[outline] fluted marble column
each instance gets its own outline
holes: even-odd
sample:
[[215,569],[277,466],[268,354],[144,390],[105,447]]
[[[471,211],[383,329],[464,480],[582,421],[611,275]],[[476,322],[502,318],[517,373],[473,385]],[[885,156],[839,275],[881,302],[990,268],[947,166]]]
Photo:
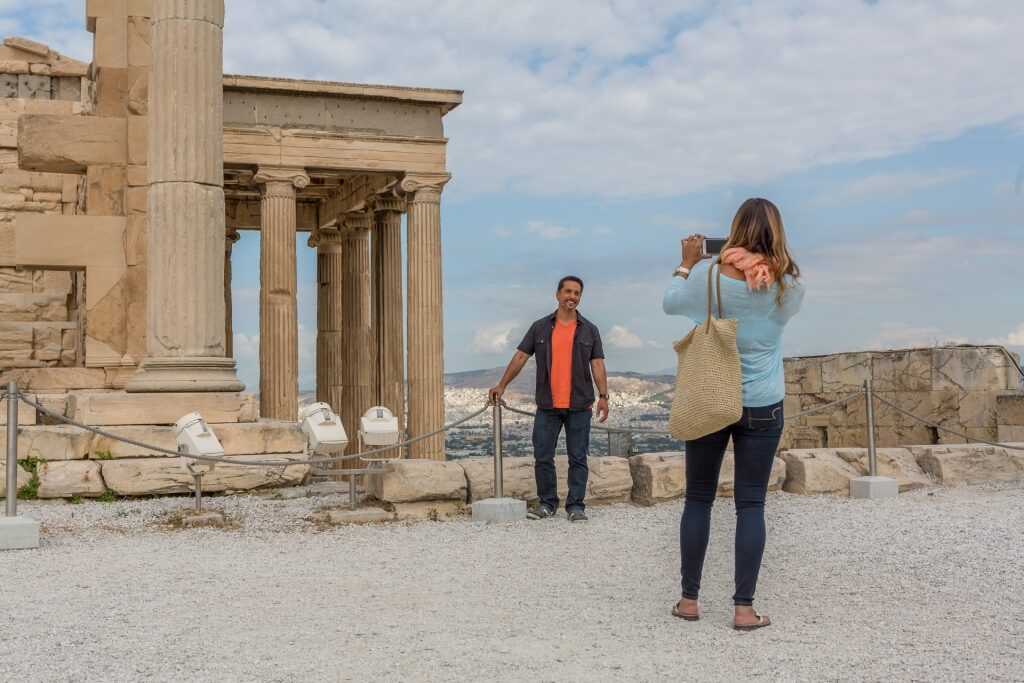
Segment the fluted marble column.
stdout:
[[316,400],[330,405],[335,412],[340,412],[342,403],[342,387],[341,364],[343,326],[341,296],[343,276],[342,261],[343,244],[341,230],[332,227],[314,230],[307,244],[317,249],[317,337],[316,360]]
[[372,235],[372,271],[373,305],[371,325],[375,343],[375,390],[377,403],[390,409],[398,419],[400,431],[405,426],[405,410],[402,263],[401,242],[401,224],[405,201],[391,193],[376,197],[373,202],[374,228]]
[[[407,436],[413,437],[430,432],[442,426],[445,420],[443,362],[443,332],[440,204],[441,190],[450,176],[417,176],[404,177],[400,185],[408,201],[407,235],[408,251],[407,289],[408,373],[409,408]],[[408,457],[445,460],[445,435],[440,434],[411,445]]]
[[296,188],[305,187],[310,181],[303,169],[261,167],[253,179],[259,186],[262,194],[261,207],[259,359],[260,367],[260,417],[284,420],[297,420],[298,402],[298,333],[296,287]]
[[[342,226],[342,315],[343,329],[341,370],[343,393],[340,415],[353,445],[360,422],[360,418],[366,410],[374,405],[373,384],[373,346],[370,324],[370,279],[369,234],[372,218],[368,212],[346,213],[339,221]],[[358,466],[354,461],[350,466]],[[355,450],[350,446],[350,452]]]
[[150,38],[148,161],[147,301],[147,357],[125,387],[127,391],[239,391],[245,386],[237,379],[234,360],[226,357],[223,284],[225,217],[223,185],[223,121],[222,31],[224,15],[224,0],[171,0],[153,3]]
[[240,238],[240,233],[233,228],[227,230],[225,240],[224,281],[225,315],[225,345],[227,357],[233,357],[233,322],[232,317],[233,313],[231,283],[232,279],[231,258],[233,246]]

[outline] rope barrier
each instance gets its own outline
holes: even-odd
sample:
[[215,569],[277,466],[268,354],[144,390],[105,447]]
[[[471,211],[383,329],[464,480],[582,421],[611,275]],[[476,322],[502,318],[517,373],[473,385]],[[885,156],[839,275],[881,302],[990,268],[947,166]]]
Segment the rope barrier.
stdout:
[[[807,410],[783,417],[787,421],[825,410],[834,406],[845,403],[864,394],[864,390],[860,390],[831,402],[817,406]],[[667,430],[652,430],[628,427],[615,427],[600,425],[592,425],[592,429],[615,433],[646,434],[672,436]],[[537,413],[513,407],[501,399],[501,405],[511,412],[530,417],[535,417]]]
[[38,411],[60,421],[105,437],[167,455],[209,462],[249,466],[285,467],[295,465],[312,465],[355,460],[379,453],[395,450],[404,446],[430,438],[469,421],[484,413],[490,406],[486,405],[475,412],[429,433],[417,436],[397,444],[349,455],[300,460],[276,461],[254,460],[242,460],[220,456],[214,456],[182,453],[178,451],[148,444],[76,421],[41,405],[29,399],[22,394],[20,397],[24,402]]
[[996,447],[1024,451],[1024,447],[997,443],[970,436],[942,426],[938,424],[917,416],[902,408],[890,401],[876,394],[875,395],[876,399],[897,411],[925,425],[958,437],[984,444]]

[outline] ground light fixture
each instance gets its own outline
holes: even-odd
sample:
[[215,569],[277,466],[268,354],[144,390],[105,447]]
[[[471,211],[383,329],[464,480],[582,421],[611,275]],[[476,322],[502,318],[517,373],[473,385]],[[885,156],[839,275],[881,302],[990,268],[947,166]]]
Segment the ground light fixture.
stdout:
[[302,431],[307,435],[307,442],[310,450],[318,454],[330,454],[344,452],[349,442],[346,432],[339,417],[327,403],[319,402],[305,407],[300,413],[299,420]]
[[[183,416],[174,425],[175,436],[178,447],[178,451],[184,455],[224,457],[224,450],[216,436],[207,423],[197,411]],[[216,463],[192,458],[184,457],[182,461],[182,467],[194,477],[195,489],[196,510],[197,514],[202,512],[202,477],[213,470]]]
[[360,453],[363,445],[370,446],[385,446],[397,444],[400,439],[398,420],[388,408],[381,406],[373,406],[360,418],[360,428],[357,433],[360,443]]

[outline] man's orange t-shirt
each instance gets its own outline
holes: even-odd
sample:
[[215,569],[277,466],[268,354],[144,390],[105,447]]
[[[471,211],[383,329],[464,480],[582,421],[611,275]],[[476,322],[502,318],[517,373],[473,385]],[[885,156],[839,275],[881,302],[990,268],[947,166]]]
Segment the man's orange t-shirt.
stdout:
[[572,357],[573,341],[577,325],[576,321],[564,324],[556,320],[555,326],[552,333],[551,350],[551,365],[550,369],[551,387],[553,407],[566,409],[570,408]]

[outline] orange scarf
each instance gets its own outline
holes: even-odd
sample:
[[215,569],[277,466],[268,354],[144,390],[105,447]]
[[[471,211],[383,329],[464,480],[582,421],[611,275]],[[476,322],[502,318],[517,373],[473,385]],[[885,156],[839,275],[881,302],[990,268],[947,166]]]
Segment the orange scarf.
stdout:
[[721,254],[720,259],[722,263],[731,265],[743,272],[748,286],[748,290],[753,291],[761,288],[770,289],[775,279],[772,260],[761,254],[756,254],[740,247],[734,247],[724,250]]

